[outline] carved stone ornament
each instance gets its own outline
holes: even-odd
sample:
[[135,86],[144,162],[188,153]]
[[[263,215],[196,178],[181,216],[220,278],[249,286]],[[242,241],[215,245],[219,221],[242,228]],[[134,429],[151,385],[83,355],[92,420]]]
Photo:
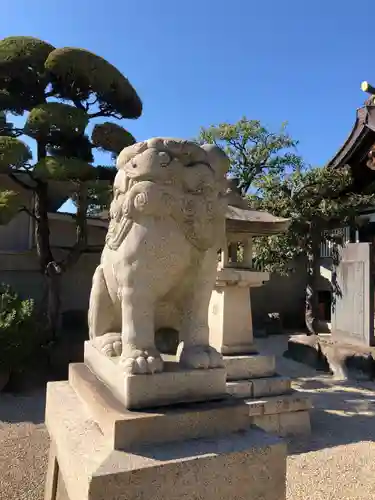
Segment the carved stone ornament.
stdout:
[[226,185],[225,175],[229,166],[228,157],[214,145],[200,146],[194,142],[167,138],[154,138],[126,148],[120,153],[117,162],[118,172],[114,181],[113,200],[110,209],[110,223],[100,263],[94,274],[89,307],[89,334],[93,345],[107,356],[118,356],[126,374],[156,373],[163,371],[163,362],[155,346],[155,331],[162,327],[178,329],[182,342],[177,353],[180,364],[188,368],[205,369],[223,366],[221,355],[209,345],[208,308],[217,270],[217,251],[221,244],[225,229]]

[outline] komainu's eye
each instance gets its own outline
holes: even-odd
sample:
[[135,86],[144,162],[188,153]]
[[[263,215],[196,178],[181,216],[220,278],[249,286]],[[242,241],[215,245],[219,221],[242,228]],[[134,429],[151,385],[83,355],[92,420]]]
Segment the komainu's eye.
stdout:
[[165,152],[159,152],[158,157],[159,155],[160,165],[161,167],[165,167],[168,166],[171,161],[171,159],[169,155]]

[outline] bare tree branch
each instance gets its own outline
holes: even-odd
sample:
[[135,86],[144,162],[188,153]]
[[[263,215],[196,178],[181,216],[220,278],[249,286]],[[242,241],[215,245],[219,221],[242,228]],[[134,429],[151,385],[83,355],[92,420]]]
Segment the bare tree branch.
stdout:
[[21,212],[26,212],[29,216],[33,218],[34,220],[39,221],[39,220],[35,213],[29,209],[25,206],[22,206],[20,209]]

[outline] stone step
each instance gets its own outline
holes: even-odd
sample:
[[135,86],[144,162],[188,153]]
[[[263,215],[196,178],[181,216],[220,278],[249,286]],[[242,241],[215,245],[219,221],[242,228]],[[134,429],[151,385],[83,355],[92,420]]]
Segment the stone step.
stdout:
[[223,357],[227,374],[227,380],[231,381],[251,379],[268,377],[275,375],[275,356],[257,355],[241,355],[225,356]]
[[297,391],[292,391],[291,393],[277,396],[264,397],[259,399],[248,399],[245,401],[249,409],[249,414],[251,417],[263,415],[267,415],[283,413],[289,413],[303,411],[309,411],[312,407],[311,401],[308,396],[304,395]]
[[307,436],[311,434],[311,430],[310,415],[308,410],[301,410],[303,411],[287,412],[276,414],[266,415],[262,415],[251,417],[251,424],[262,429],[266,432],[275,434],[280,437],[293,436]]
[[254,398],[266,396],[273,396],[291,393],[291,382],[290,378],[276,375],[271,377],[250,379],[251,380],[242,380],[227,382],[227,392],[235,397],[242,398]]
[[256,426],[267,432],[271,432],[283,437],[293,435],[307,435],[311,433],[310,415],[309,411],[312,407],[311,401],[309,397],[302,394],[294,390],[291,394],[268,397],[257,400],[247,400],[246,403],[248,405],[251,424]]

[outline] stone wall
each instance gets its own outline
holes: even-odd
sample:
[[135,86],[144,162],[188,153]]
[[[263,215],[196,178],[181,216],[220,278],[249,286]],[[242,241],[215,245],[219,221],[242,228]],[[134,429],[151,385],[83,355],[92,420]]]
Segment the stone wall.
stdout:
[[272,274],[269,281],[260,287],[251,289],[251,299],[253,322],[255,328],[262,328],[269,313],[279,313],[284,327],[289,328],[302,328],[304,324],[304,311],[306,278],[306,273],[302,268],[287,276],[281,276],[276,274]]
[[[296,271],[287,276],[282,276],[275,274],[271,275],[270,280],[261,287],[251,289],[252,310],[254,326],[260,328],[263,326],[265,319],[269,313],[279,313],[285,328],[302,328],[306,325],[304,319],[305,299],[306,281],[307,277],[306,270],[303,261],[299,260],[295,264]],[[324,277],[324,273],[319,276],[317,284],[317,290],[322,291],[330,291],[331,287],[330,282]],[[327,258],[322,258],[320,264],[322,268],[329,269],[331,264],[331,259]]]
[[[38,261],[34,252],[30,252],[1,254],[0,263],[0,281],[9,284],[24,297],[31,297],[38,301],[43,299],[44,293],[44,280],[38,269]],[[91,282],[94,271],[100,260],[100,253],[91,253],[87,254],[83,254],[76,265],[64,275],[62,283],[62,311],[70,310],[72,309],[86,311],[88,308],[88,303],[91,286]],[[55,254],[60,252],[55,250]]]

